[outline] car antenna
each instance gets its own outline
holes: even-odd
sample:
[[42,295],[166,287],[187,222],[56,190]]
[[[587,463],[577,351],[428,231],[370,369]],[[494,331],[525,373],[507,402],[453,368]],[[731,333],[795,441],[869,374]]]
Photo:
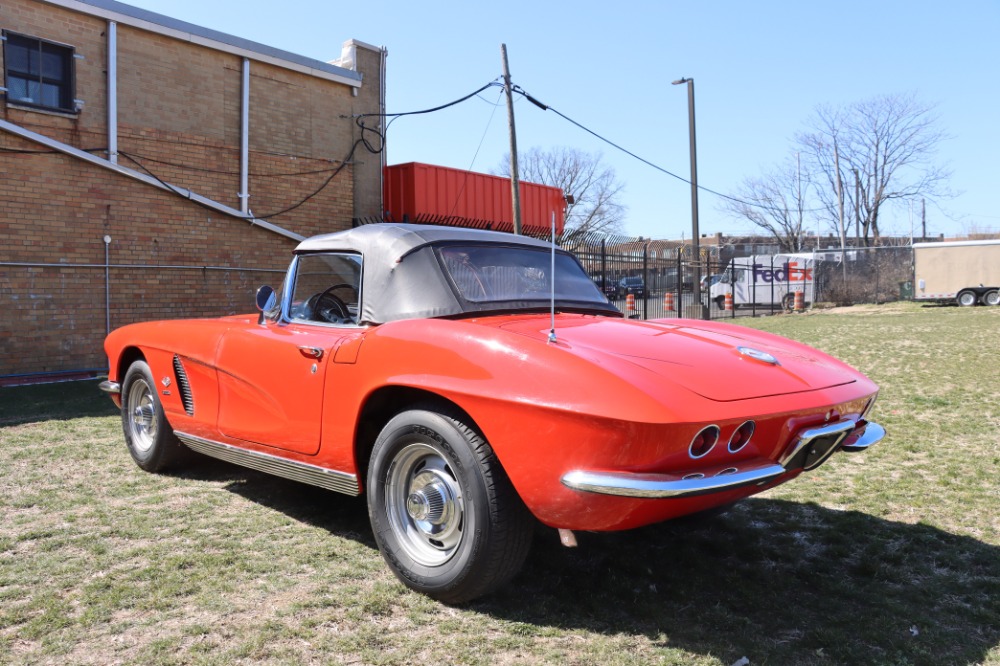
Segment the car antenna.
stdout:
[[551,217],[551,255],[550,278],[551,289],[550,292],[550,316],[551,326],[548,338],[548,343],[556,343],[557,339],[555,329],[555,211],[553,211]]

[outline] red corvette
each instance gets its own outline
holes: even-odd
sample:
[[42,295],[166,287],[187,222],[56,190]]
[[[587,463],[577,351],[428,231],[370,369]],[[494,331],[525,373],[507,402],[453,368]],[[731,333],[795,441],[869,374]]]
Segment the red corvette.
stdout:
[[116,330],[105,341],[111,375],[102,386],[121,407],[126,445],[138,466],[153,473],[184,462],[189,449],[241,465],[351,495],[366,494],[374,534],[385,560],[404,584],[438,599],[456,604],[490,592],[513,576],[527,557],[535,519],[561,531],[564,541],[573,542],[572,530],[623,530],[729,504],[790,480],[839,451],[862,451],[883,438],[884,429],[866,420],[878,387],[852,368],[802,344],[737,326],[689,320],[628,321],[607,301],[573,256],[541,241],[506,234],[440,227],[380,224],[307,239],[298,246],[281,289],[260,288],[257,315],[135,324]]

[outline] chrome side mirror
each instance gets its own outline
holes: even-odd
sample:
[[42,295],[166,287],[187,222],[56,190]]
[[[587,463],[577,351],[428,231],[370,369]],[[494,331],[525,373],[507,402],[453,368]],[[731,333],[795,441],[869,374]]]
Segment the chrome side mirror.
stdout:
[[276,294],[272,287],[265,285],[259,288],[256,293],[256,306],[260,312],[258,320],[258,324],[264,325],[265,321],[265,312],[274,309],[276,302]]

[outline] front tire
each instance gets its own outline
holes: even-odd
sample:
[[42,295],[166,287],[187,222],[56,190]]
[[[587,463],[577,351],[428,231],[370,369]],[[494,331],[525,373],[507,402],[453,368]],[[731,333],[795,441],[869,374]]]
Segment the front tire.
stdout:
[[165,416],[148,363],[142,360],[133,362],[126,373],[122,387],[122,422],[126,444],[133,459],[140,468],[149,472],[159,472],[177,465],[184,457],[187,451],[175,436]]
[[514,576],[520,569],[530,549],[533,521],[485,439],[457,416],[448,413],[414,408],[390,419],[375,442],[367,479],[368,506],[373,532],[385,561],[404,584],[439,601],[454,604],[466,602],[495,590]]

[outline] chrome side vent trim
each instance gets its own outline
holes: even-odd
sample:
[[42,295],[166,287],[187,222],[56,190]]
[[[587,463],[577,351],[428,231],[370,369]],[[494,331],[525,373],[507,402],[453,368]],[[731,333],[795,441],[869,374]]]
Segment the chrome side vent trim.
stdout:
[[356,475],[324,468],[309,464],[290,460],[269,454],[244,449],[175,431],[175,435],[188,447],[202,454],[269,474],[353,496],[360,495],[360,490]]
[[189,417],[194,415],[194,402],[189,380],[183,365],[178,355],[173,356],[173,366],[177,385],[185,411]]

